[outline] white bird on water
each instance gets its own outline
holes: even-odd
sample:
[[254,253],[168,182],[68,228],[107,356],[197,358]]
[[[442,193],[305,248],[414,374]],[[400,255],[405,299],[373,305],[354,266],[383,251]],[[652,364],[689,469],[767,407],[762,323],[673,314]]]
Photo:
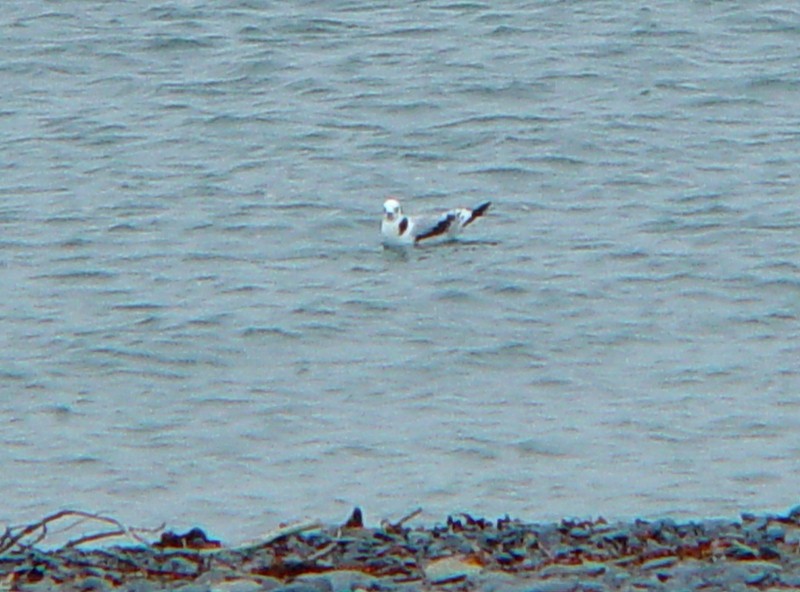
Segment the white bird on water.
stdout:
[[436,237],[453,238],[464,228],[483,215],[490,206],[491,202],[483,203],[473,209],[465,208],[455,208],[439,215],[427,216],[407,216],[403,214],[402,209],[398,201],[390,198],[383,204],[384,212],[381,228],[385,244],[389,246],[407,246],[414,245],[422,241]]

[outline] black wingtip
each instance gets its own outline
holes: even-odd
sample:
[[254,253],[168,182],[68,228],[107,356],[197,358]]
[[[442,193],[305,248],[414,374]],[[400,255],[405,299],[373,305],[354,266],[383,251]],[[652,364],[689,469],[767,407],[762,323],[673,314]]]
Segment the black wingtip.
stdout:
[[475,208],[471,210],[471,214],[468,220],[463,224],[466,226],[473,222],[476,219],[482,216],[491,205],[491,202],[484,202]]
[[475,218],[482,216],[489,208],[493,202],[488,201],[478,206],[472,210],[472,217]]

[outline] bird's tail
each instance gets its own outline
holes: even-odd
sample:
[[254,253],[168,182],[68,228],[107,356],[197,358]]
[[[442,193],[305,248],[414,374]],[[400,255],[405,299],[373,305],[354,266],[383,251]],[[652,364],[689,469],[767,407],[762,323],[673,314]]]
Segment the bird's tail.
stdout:
[[491,205],[491,202],[485,202],[476,207],[477,208],[472,209],[469,217],[463,225],[466,226],[472,222],[476,219],[480,217],[488,210]]

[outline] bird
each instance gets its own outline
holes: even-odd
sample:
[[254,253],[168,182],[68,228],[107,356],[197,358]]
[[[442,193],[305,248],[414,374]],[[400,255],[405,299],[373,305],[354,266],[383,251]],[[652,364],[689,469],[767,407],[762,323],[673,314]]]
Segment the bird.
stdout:
[[400,203],[395,198],[388,198],[383,205],[384,213],[381,228],[384,244],[388,246],[413,246],[423,241],[437,237],[452,238],[459,234],[461,230],[483,215],[490,206],[492,202],[485,202],[472,209],[461,207],[449,210],[438,215],[424,216],[408,216],[403,213]]

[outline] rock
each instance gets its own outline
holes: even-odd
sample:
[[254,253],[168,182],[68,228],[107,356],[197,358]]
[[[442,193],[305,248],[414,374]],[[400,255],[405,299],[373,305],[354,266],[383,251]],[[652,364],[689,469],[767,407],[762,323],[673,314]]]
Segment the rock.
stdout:
[[158,586],[153,582],[143,578],[141,579],[133,580],[124,585],[122,588],[115,588],[115,591],[124,592],[154,592],[161,589],[161,586]]
[[272,592],[320,592],[320,589],[316,586],[306,583],[296,582],[277,588],[273,589]]
[[428,581],[434,584],[440,584],[450,582],[458,581],[475,575],[482,570],[482,565],[478,563],[475,557],[463,556],[453,556],[432,560],[424,569],[425,576]]
[[[333,592],[333,587],[331,582],[327,575],[311,574],[300,576],[294,580],[293,585],[304,585],[313,587],[318,592]],[[282,588],[277,589],[282,591]]]
[[797,505],[789,510],[787,517],[788,520],[796,524],[800,524],[800,505]]
[[182,576],[198,574],[198,565],[196,562],[180,556],[171,556],[160,565],[160,570],[173,573]]
[[555,577],[596,577],[605,573],[607,568],[603,563],[588,562],[576,565],[551,565],[541,570],[540,574],[542,578]]
[[324,577],[327,579],[331,586],[332,592],[349,592],[356,589],[372,589],[380,580],[378,578],[362,572],[353,570],[334,570],[336,571],[326,572]]
[[585,528],[579,527],[575,527],[569,530],[569,536],[581,540],[590,538],[593,534]]
[[476,590],[483,592],[520,592],[527,589],[527,577],[514,574],[510,574],[502,571],[494,570],[484,570],[482,573],[478,574],[469,582],[474,585]]
[[97,576],[91,576],[83,579],[75,584],[75,588],[83,592],[108,592],[112,589],[110,583],[104,579]]
[[778,523],[773,522],[767,525],[765,532],[766,538],[771,541],[782,541],[785,536],[786,530],[784,526]]
[[318,592],[333,592],[333,588],[332,583],[326,574],[305,574],[307,575],[302,575],[292,581],[291,584],[300,585],[307,585],[313,587]]
[[203,530],[199,528],[193,528],[184,534],[180,534],[169,531],[163,533],[160,540],[152,545],[153,547],[165,549],[169,548],[174,549],[212,549],[221,547],[220,541],[209,539]]
[[800,528],[794,527],[790,527],[785,530],[783,542],[789,545],[800,546]]
[[210,586],[212,592],[263,592],[266,590],[271,590],[281,585],[269,587],[264,582],[246,578],[241,579],[229,580],[217,583]]
[[757,550],[737,541],[732,541],[730,547],[725,551],[725,555],[730,558],[738,560],[750,560],[758,558],[759,555]]
[[211,592],[212,589],[210,585],[206,584],[199,584],[195,582],[190,583],[186,584],[174,588],[174,592]]
[[557,580],[553,581],[540,581],[518,588],[516,592],[583,592],[583,590],[577,581],[561,580]]
[[654,591],[658,592],[667,590],[667,586],[658,579],[654,577],[641,577],[630,580],[629,585],[629,589],[639,591]]
[[777,549],[777,548],[771,545],[761,545],[758,550],[759,555],[762,560],[771,561],[779,561],[781,558],[781,553]]
[[358,507],[355,507],[352,513],[348,519],[343,526],[343,528],[355,528],[359,529],[364,527],[363,516],[362,510]]
[[776,579],[774,573],[767,571],[759,571],[744,579],[745,583],[749,586],[764,586],[774,584]]
[[666,568],[671,566],[675,564],[680,559],[676,556],[667,556],[648,561],[642,564],[641,569],[645,571],[656,570]]

